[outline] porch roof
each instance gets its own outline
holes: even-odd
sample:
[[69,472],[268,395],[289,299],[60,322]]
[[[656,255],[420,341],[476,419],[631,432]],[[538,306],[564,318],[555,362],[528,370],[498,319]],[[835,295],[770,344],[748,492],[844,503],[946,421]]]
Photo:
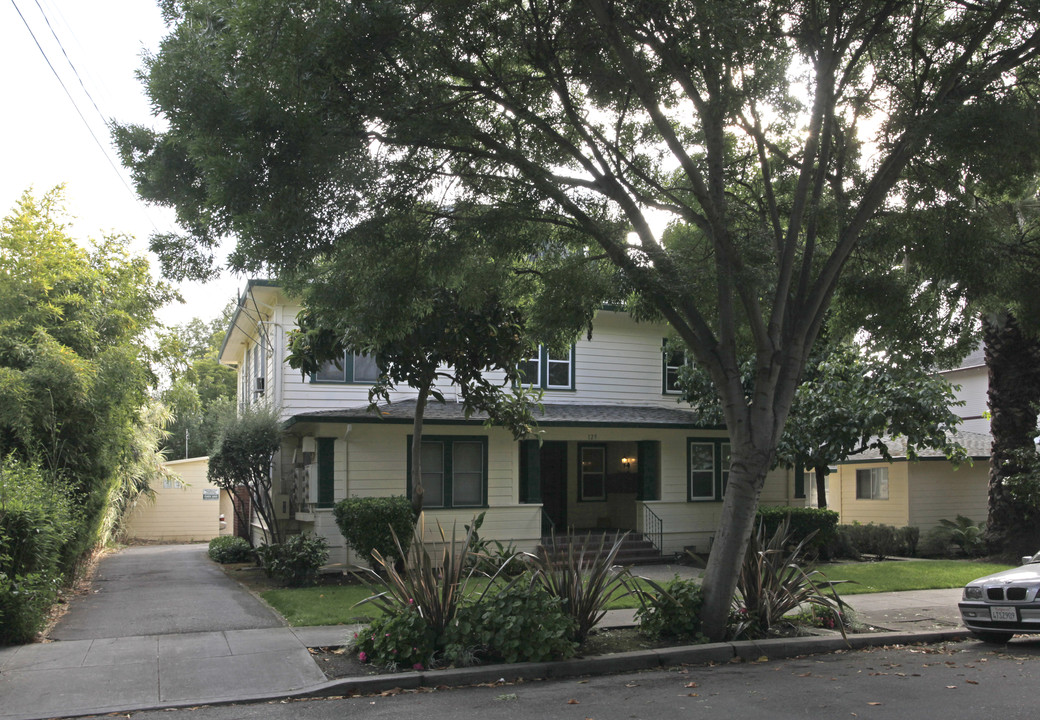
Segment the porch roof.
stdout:
[[[698,422],[694,412],[680,408],[644,406],[571,404],[543,403],[541,409],[534,407],[534,415],[540,426],[575,427],[643,427],[693,429],[723,429]],[[301,413],[288,418],[286,425],[320,422],[345,423],[384,422],[394,424],[409,424],[413,422],[416,405],[415,400],[404,400],[378,406],[377,412],[369,411],[367,406]],[[487,419],[487,414],[475,413],[466,419],[462,403],[453,402],[432,402],[426,406],[423,423],[433,425],[482,425]]]

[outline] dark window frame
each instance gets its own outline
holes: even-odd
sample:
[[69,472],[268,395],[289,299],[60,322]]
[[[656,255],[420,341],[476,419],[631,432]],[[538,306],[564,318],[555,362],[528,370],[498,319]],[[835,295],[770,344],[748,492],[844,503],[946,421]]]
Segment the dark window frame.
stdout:
[[[711,437],[687,437],[687,470],[686,474],[687,496],[687,502],[721,502],[724,498],[730,472],[728,459],[731,459],[731,443],[729,438]],[[711,450],[712,464],[710,481],[712,490],[711,495],[700,494],[694,495],[693,472],[693,452],[694,446],[709,446]],[[704,474],[705,470],[701,469],[697,471]]]
[[[608,498],[607,484],[608,478],[608,459],[606,443],[579,443],[577,450],[577,498],[578,503],[595,502],[605,502]],[[585,450],[598,450],[602,451],[602,471],[598,474],[602,475],[602,494],[598,496],[585,496],[585,474],[583,463]],[[597,474],[590,471],[589,475]]]
[[[424,499],[424,508],[442,510],[488,508],[488,472],[489,468],[488,439],[486,435],[424,435],[422,437],[422,444],[440,444],[442,448],[442,463],[441,470],[443,474],[442,485],[443,499],[441,505],[428,505]],[[456,443],[479,443],[481,447],[481,459],[482,465],[480,482],[481,504],[456,504],[454,496],[455,487],[454,466],[455,455],[454,448]],[[407,457],[407,497],[412,498],[412,457],[411,452],[413,436],[408,434],[406,443]]]
[[[576,387],[576,357],[575,344],[571,343],[568,350],[568,357],[567,361],[557,358],[550,358],[548,349],[543,344],[538,346],[536,357],[528,358],[525,362],[538,364],[537,379],[533,380],[525,377],[521,378],[521,385],[530,386],[547,391],[574,391]],[[549,385],[550,363],[564,363],[568,363],[569,373],[568,384],[564,385],[556,384]]]
[[[316,384],[337,385],[352,384],[371,385],[376,382],[378,378],[371,379],[356,379],[355,361],[360,358],[368,357],[365,353],[345,352],[341,360],[342,368],[339,368],[343,375],[343,379],[323,379],[318,377],[317,373],[313,373],[310,378],[310,382]],[[336,365],[330,361],[328,364]]]

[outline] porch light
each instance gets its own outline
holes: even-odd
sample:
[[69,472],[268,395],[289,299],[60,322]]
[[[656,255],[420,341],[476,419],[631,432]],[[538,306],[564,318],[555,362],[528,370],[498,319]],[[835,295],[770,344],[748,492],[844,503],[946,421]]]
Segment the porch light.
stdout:
[[624,468],[625,472],[632,472],[632,465],[636,462],[636,458],[630,457],[622,457],[621,461]]

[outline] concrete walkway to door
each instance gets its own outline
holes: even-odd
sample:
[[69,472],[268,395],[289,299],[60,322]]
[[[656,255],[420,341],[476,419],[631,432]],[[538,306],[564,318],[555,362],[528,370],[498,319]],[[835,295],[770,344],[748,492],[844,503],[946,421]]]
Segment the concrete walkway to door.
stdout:
[[303,629],[289,629],[275,613],[229,578],[207,558],[205,545],[133,547],[102,559],[88,595],[73,598],[67,614],[50,633],[50,642],[0,649],[0,718],[34,718],[103,713],[129,708],[156,707],[187,702],[202,703],[296,691],[326,681],[307,649],[308,645],[333,644],[346,636],[347,628],[322,629],[331,638],[316,640]]

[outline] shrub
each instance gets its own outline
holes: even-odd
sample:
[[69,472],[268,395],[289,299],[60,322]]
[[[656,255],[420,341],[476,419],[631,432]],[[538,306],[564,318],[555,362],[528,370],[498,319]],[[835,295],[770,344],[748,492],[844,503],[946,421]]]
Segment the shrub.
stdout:
[[391,534],[397,551],[394,556],[407,556],[400,571],[392,557],[384,557],[379,550],[372,550],[380,572],[373,569],[368,571],[376,587],[383,591],[362,601],[374,603],[387,615],[395,615],[415,611],[429,627],[435,641],[440,642],[448,626],[454,622],[465,597],[467,586],[476,571],[468,561],[470,542],[475,529],[471,528],[461,543],[456,540],[454,527],[449,541],[439,524],[440,538],[440,563],[435,563],[423,541],[424,525],[415,526],[411,551],[406,553],[395,532]]
[[985,547],[983,537],[986,525],[982,522],[977,523],[962,515],[957,515],[955,521],[940,519],[940,525],[948,531],[950,542],[959,548],[962,553],[969,557],[977,557],[984,553]]
[[897,537],[901,547],[900,552],[907,557],[915,557],[917,556],[921,533],[919,527],[913,526],[904,526],[897,531]]
[[899,536],[899,532],[894,526],[870,523],[865,525],[854,523],[843,527],[843,531],[848,539],[849,543],[861,554],[874,556],[876,560],[880,561],[899,553],[902,546]]
[[636,612],[640,633],[654,639],[665,637],[702,642],[707,642],[707,638],[701,633],[701,624],[700,615],[703,598],[702,590],[699,584],[691,580],[682,579],[677,576],[664,587],[647,580],[656,591],[640,593],[640,607]]
[[238,536],[226,535],[213,538],[210,542],[208,548],[208,555],[214,561],[222,564],[250,562],[255,559],[254,553],[247,540]]
[[67,498],[38,468],[10,459],[0,462],[0,644],[29,642],[44,626],[49,609],[56,599],[63,579],[62,571],[64,555],[76,538],[77,526]]
[[485,597],[483,601],[463,605],[455,622],[447,630],[444,641],[446,658],[458,665],[467,664],[469,657],[482,655],[490,659],[503,661],[508,663],[545,661],[570,657],[577,651],[577,644],[570,639],[574,634],[574,620],[564,612],[559,599],[551,596],[540,585],[529,582],[514,582]]
[[[379,567],[374,550],[385,559],[403,559],[407,557],[415,523],[410,501],[404,496],[348,498],[335,505],[334,513],[337,524],[348,545],[374,568]],[[400,540],[400,551],[395,536]]]
[[919,551],[922,557],[937,558],[949,558],[955,556],[955,549],[951,538],[951,534],[948,528],[939,525],[931,528],[924,534],[919,546]]
[[767,536],[771,536],[786,518],[788,522],[791,542],[797,543],[810,537],[804,548],[811,554],[826,553],[834,540],[839,518],[838,512],[823,508],[773,506],[759,507],[757,513],[758,523],[765,526]]
[[824,551],[827,558],[831,560],[840,559],[847,559],[858,561],[862,559],[861,554],[852,541],[851,533],[849,531],[850,525],[840,525],[836,527],[834,537],[831,542]]
[[609,550],[604,554],[606,535],[601,536],[598,547],[594,547],[590,534],[579,548],[571,542],[564,553],[558,554],[550,547],[540,546],[535,554],[528,554],[530,568],[534,571],[536,579],[550,595],[560,599],[563,608],[575,621],[575,633],[574,638],[579,644],[584,642],[589,632],[603,617],[608,604],[616,598],[629,594],[629,574],[627,570],[615,567],[615,561],[626,534],[618,534]]
[[315,583],[319,568],[328,560],[328,549],[326,539],[319,535],[300,535],[291,536],[282,544],[263,545],[256,548],[256,553],[262,567],[268,575],[290,587],[298,587]]
[[[808,605],[839,612],[843,610],[843,604],[832,586],[825,585],[821,574],[808,565],[808,570],[801,568],[804,546],[812,538],[804,538],[795,545],[788,527],[784,521],[770,537],[762,523],[751,536],[738,579],[737,588],[743,605],[737,609],[741,620],[735,634],[746,632],[763,637],[788,614]],[[844,636],[844,625],[840,628]]]
[[375,620],[361,632],[355,634],[351,646],[361,662],[369,662],[394,671],[401,669],[421,670],[429,667],[432,662],[437,640],[434,630],[427,624],[415,607],[408,607],[393,615],[387,615]]

